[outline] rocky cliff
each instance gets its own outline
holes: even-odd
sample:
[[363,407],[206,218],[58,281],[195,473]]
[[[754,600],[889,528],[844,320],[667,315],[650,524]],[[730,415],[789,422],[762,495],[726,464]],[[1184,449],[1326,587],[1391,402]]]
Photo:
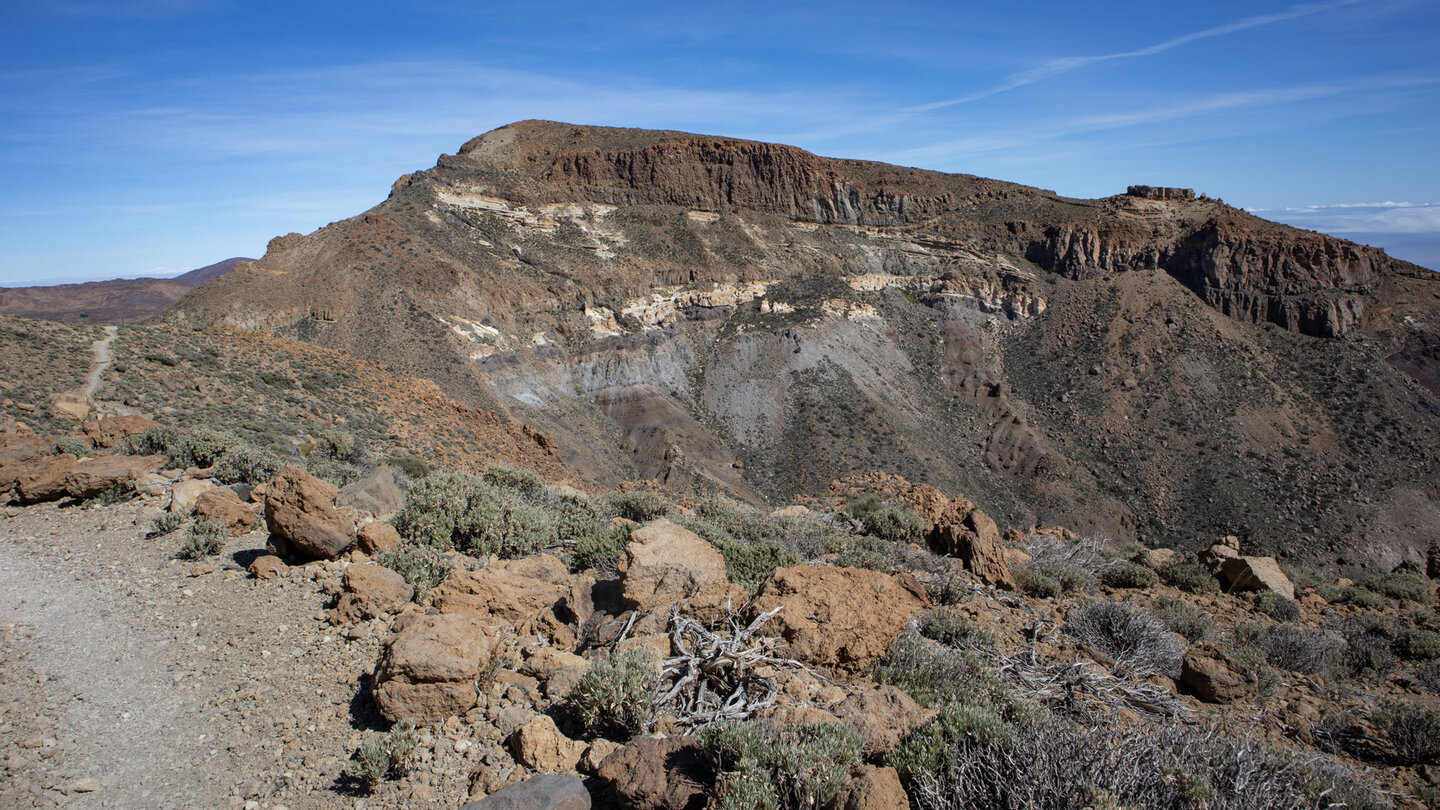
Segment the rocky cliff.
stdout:
[[966,493],[1009,526],[1052,521],[1115,535],[1197,545],[1213,534],[1239,534],[1277,552],[1344,555],[1362,530],[1374,533],[1373,555],[1396,559],[1426,546],[1414,526],[1440,525],[1434,494],[1440,402],[1434,395],[1437,282],[1431,273],[1364,246],[1267,222],[1213,200],[1165,191],[1084,201],[1001,181],[812,155],[792,147],[680,133],[521,122],[476,138],[429,170],[405,176],[375,209],[306,236],[277,238],[264,257],[185,297],[166,317],[182,325],[230,324],[331,346],[436,381],[451,396],[540,427],[568,462],[599,481],[652,477],[676,488],[776,501],[821,490],[836,476],[880,469]]

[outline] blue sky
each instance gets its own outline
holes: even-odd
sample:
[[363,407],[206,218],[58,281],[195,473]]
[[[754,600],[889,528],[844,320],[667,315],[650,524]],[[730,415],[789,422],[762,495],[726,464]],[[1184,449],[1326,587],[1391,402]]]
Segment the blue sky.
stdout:
[[538,2],[142,0],[9,0],[0,14],[0,283],[47,282],[174,273],[234,255],[259,256],[272,235],[311,230],[382,201],[394,179],[498,125],[525,118],[687,130],[791,143],[825,155],[865,158],[1001,178],[1086,197],[1114,194],[1132,182],[1193,187],[1270,218],[1360,239],[1440,269],[1440,4],[1429,0],[1332,0],[1309,3],[925,3],[593,3]]

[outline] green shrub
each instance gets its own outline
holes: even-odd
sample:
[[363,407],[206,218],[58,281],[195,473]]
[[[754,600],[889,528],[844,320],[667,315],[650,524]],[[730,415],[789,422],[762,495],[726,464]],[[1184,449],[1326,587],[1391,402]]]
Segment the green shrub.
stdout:
[[1330,634],[1291,624],[1277,624],[1264,629],[1257,641],[1257,646],[1264,652],[1267,664],[1286,670],[1303,674],[1317,674],[1328,668],[1332,663],[1340,647],[1340,641]]
[[803,561],[798,554],[772,543],[747,544],[743,543],[723,543],[718,548],[725,562],[728,580],[753,590],[777,568],[799,565]]
[[402,536],[414,542],[444,550],[455,548],[477,556],[495,554],[506,558],[523,557],[557,542],[557,532],[551,516],[539,507],[524,501],[514,494],[493,486],[477,476],[460,473],[435,473],[415,483],[406,494],[406,503],[393,522]]
[[576,572],[591,569],[595,570],[598,576],[605,579],[613,578],[618,575],[617,566],[630,536],[630,530],[624,526],[599,529],[578,539],[570,549],[570,567]]
[[886,764],[895,768],[904,777],[910,778],[927,773],[944,773],[960,763],[967,747],[1007,743],[1013,739],[1014,728],[988,708],[977,706],[951,704],[943,707],[933,720],[906,736],[900,745],[884,757]]
[[546,486],[544,480],[532,472],[518,470],[501,465],[490,465],[482,474],[482,478],[487,482],[499,488],[512,491],[527,499],[538,499],[544,491]]
[[582,493],[564,488],[553,490],[545,490],[541,498],[541,505],[550,513],[555,524],[558,542],[574,545],[582,539],[602,531],[608,531],[612,529],[591,500]]
[[1358,607],[1375,609],[1383,606],[1384,602],[1382,595],[1361,586],[1342,586],[1333,585],[1320,587],[1317,592],[1331,604],[1346,604]]
[[1046,598],[1068,593],[1089,593],[1094,591],[1099,581],[1096,575],[1081,564],[1072,560],[1042,558],[1033,560],[1017,569],[1015,574],[1022,591],[1037,598]]
[[232,448],[217,460],[213,470],[213,476],[217,481],[227,484],[239,483],[256,485],[270,481],[285,464],[284,459],[274,452],[248,444],[242,444]]
[[1396,703],[1388,705],[1374,714],[1375,723],[1394,750],[1396,760],[1405,765],[1434,764],[1440,761],[1440,713],[1417,703],[1400,704]]
[[1157,673],[1173,678],[1179,676],[1181,658],[1185,651],[1160,621],[1146,611],[1127,602],[1100,601],[1088,603],[1070,611],[1063,629],[1079,642],[1095,648],[1114,658],[1116,670],[1145,676]]
[[1391,648],[1399,657],[1408,661],[1433,661],[1440,657],[1440,633],[1420,628],[1404,628],[1396,635]]
[[380,553],[376,559],[376,563],[397,572],[414,590],[413,598],[417,603],[432,589],[440,584],[455,569],[452,561],[441,551],[431,546],[421,545],[406,540],[394,550]]
[[864,741],[854,729],[839,723],[800,723],[778,727],[766,721],[723,721],[701,729],[698,743],[703,754],[717,772],[716,795],[710,806],[719,810],[747,810],[756,807],[796,810],[830,807],[849,784],[851,771],[859,764]]
[[1033,598],[1040,599],[1058,598],[1064,591],[1062,584],[1057,580],[1047,575],[1032,569],[1027,566],[1019,569],[1014,572],[1017,582],[1023,593]]
[[674,507],[668,500],[652,490],[645,488],[637,488],[611,494],[605,500],[606,507],[610,514],[640,523],[644,523],[672,514]]
[[1394,572],[1386,575],[1368,577],[1360,583],[1361,587],[1397,600],[1407,600],[1424,603],[1433,603],[1435,599],[1435,591],[1433,583],[1421,574],[1406,572]]
[[1100,581],[1108,587],[1119,589],[1142,589],[1152,587],[1158,583],[1158,576],[1150,567],[1122,560],[1119,564],[1103,572],[1100,577]]
[[48,451],[48,455],[70,454],[81,457],[91,455],[92,447],[88,441],[72,436],[62,436],[55,440]]
[[622,741],[647,732],[656,718],[655,702],[658,696],[659,669],[653,656],[647,650],[635,649],[614,654],[609,658],[592,665],[569,696],[570,706],[578,722],[589,734]]
[[908,628],[869,672],[871,679],[879,683],[896,686],[923,706],[938,707],[950,703],[989,706],[1006,713],[1006,717],[1022,715],[1028,710],[997,677],[994,670],[969,649],[955,649],[934,644]]
[[849,534],[818,515],[775,515],[726,498],[711,498],[701,503],[684,524],[714,543],[738,541],[753,544],[771,544],[787,550],[805,560],[815,559],[827,553],[837,553],[849,547]]
[[228,532],[227,527],[217,519],[208,518],[197,522],[191,527],[186,540],[177,554],[181,559],[196,560],[215,555],[221,551]]
[[188,432],[161,426],[127,437],[123,446],[126,452],[133,455],[165,455],[169,466],[177,468],[207,468],[212,466],[230,449],[241,444],[240,440],[231,434],[207,428],[201,428]]
[[367,786],[372,790],[384,779],[403,775],[407,769],[408,763],[419,741],[419,734],[413,720],[406,718],[396,723],[389,731],[362,744],[352,758]]
[[397,468],[404,472],[410,479],[417,481],[429,475],[431,471],[427,462],[417,455],[410,453],[395,453],[386,458],[384,463]]
[[874,494],[866,494],[852,501],[846,508],[846,512],[864,525],[867,534],[887,541],[906,544],[919,542],[922,538],[925,526],[923,519],[911,509],[889,502]]
[[311,454],[305,461],[306,471],[311,475],[341,488],[364,477],[365,472],[349,462],[333,458],[327,455]]
[[955,605],[965,600],[972,592],[968,583],[953,575],[948,573],[936,577],[925,584],[927,594],[936,605]]
[[320,457],[350,464],[359,464],[366,460],[363,449],[352,434],[338,430],[325,430],[317,432],[314,436],[314,442],[310,458]]
[[167,535],[181,528],[187,521],[186,516],[176,512],[167,512],[160,513],[152,522],[152,534],[159,536]]
[[1206,569],[1193,561],[1181,560],[1166,566],[1160,573],[1161,578],[1168,584],[1183,591],[1197,594],[1218,593],[1220,589],[1218,584]]
[[1182,599],[1164,596],[1156,600],[1152,612],[1164,625],[1167,629],[1182,636],[1192,643],[1205,639],[1213,628],[1213,622],[1208,614],[1201,609]]
[[922,636],[950,647],[963,648],[985,647],[992,648],[996,646],[996,638],[992,633],[979,627],[975,623],[960,615],[956,611],[940,609],[931,612],[920,620],[918,629]]

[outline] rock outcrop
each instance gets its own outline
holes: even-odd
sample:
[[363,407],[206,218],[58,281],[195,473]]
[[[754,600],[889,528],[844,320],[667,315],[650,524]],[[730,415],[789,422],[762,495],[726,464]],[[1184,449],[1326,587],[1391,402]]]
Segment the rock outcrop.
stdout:
[[660,519],[634,530],[619,565],[624,599],[628,605],[643,612],[675,602],[696,593],[707,586],[727,583],[725,560],[712,544],[690,531],[666,519]]
[[798,566],[776,570],[761,587],[750,609],[756,613],[780,608],[768,627],[786,641],[788,654],[805,663],[847,672],[862,672],[889,649],[904,628],[913,612],[928,605],[928,600],[890,575],[865,569]]

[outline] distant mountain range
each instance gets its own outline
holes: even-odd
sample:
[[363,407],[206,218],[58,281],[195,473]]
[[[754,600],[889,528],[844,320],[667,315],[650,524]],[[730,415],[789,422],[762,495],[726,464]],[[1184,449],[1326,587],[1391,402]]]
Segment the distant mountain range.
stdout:
[[141,278],[29,287],[0,288],[0,313],[55,321],[107,323],[138,320],[150,317],[164,310],[191,289],[221,276],[240,264],[254,260],[248,258],[236,257],[193,270],[173,278]]

